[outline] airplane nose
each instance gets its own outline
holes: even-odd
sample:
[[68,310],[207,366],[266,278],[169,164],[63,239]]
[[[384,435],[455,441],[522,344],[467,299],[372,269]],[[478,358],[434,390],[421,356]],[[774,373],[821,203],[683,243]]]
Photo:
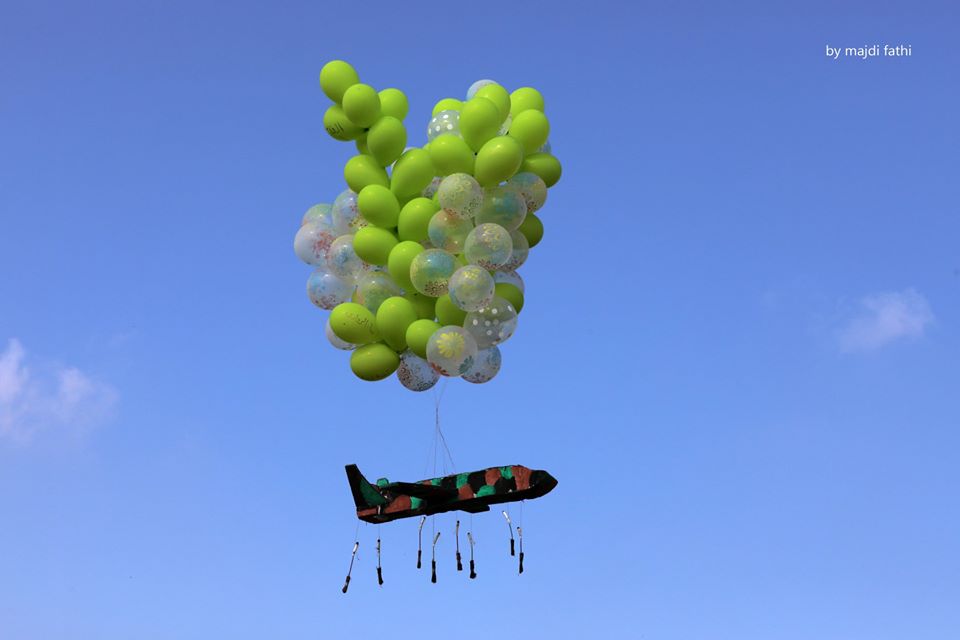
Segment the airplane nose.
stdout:
[[554,477],[544,470],[536,470],[531,475],[531,484],[546,493],[555,488],[558,482]]

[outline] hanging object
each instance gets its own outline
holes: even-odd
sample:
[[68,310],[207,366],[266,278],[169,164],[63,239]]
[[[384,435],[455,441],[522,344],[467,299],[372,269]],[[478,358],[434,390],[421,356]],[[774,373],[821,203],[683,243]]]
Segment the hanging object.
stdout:
[[[419,526],[418,533],[418,542],[417,565],[417,569],[421,568],[422,539],[422,532],[423,526],[426,520],[426,514],[421,519]],[[355,498],[356,500],[356,493]]]
[[502,511],[502,513],[507,522],[510,533],[510,555],[513,556],[515,555],[513,530],[512,523],[509,516],[506,511]]
[[519,569],[518,573],[521,574],[523,573],[523,563],[524,557],[523,546],[522,529],[519,525],[517,528],[517,533],[519,540]]
[[469,578],[474,580],[477,576],[475,571],[474,554],[474,540],[471,532],[468,532],[467,535],[470,548],[470,562],[469,560],[470,571]]
[[459,547],[459,533],[460,521],[457,519],[455,527],[456,554],[456,559],[457,571],[462,571],[463,569]]
[[354,545],[352,550],[350,563],[347,575],[344,584],[342,588],[342,593],[346,594],[348,590],[349,585],[351,578],[352,568],[359,544],[357,540]]
[[435,551],[437,542],[442,532],[437,532],[433,538],[432,555],[432,570],[431,583],[437,583],[436,564],[436,553]]
[[[378,536],[376,548],[377,554],[377,568],[376,568],[378,580],[378,585],[382,586],[383,584],[381,562],[381,541]],[[521,554],[521,563],[522,561],[522,552]]]

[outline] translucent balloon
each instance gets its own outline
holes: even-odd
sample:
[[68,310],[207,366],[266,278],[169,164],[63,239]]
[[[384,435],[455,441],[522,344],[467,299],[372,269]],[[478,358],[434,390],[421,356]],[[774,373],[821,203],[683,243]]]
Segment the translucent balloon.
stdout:
[[360,228],[367,226],[367,222],[363,218],[357,206],[357,194],[349,189],[341,193],[335,200],[332,206],[331,212],[332,222],[336,230],[341,234],[353,233]]
[[460,309],[464,311],[475,311],[491,303],[495,290],[495,283],[493,278],[487,270],[477,265],[467,265],[457,270],[449,280],[449,293],[451,301]]
[[439,379],[439,375],[426,360],[408,350],[401,354],[400,361],[396,374],[401,384],[407,389],[418,392],[427,390],[433,387]]
[[508,114],[503,123],[498,131],[497,136],[503,136],[509,133],[510,126],[512,123],[512,116]]
[[444,110],[435,115],[431,120],[427,129],[427,135],[428,141],[432,141],[437,137],[444,134],[460,135],[459,126],[459,111],[453,110]]
[[410,272],[411,281],[418,292],[431,297],[438,297],[447,293],[449,279],[457,269],[458,265],[454,256],[450,253],[441,249],[427,249],[415,257],[411,263]]
[[552,147],[550,142],[548,139],[537,151],[537,153],[541,153],[552,154]]
[[464,246],[464,255],[469,263],[479,265],[484,268],[492,270],[500,267],[509,261],[512,251],[512,246],[511,234],[500,225],[491,223],[480,224],[468,234]]
[[349,234],[339,236],[332,244],[327,254],[327,267],[330,272],[344,279],[355,280],[364,270],[365,264],[354,251],[353,244],[354,236]]
[[488,382],[494,378],[501,368],[502,358],[499,348],[495,345],[486,349],[479,350],[474,359],[473,365],[467,372],[462,375],[463,379],[471,383],[480,384]]
[[473,176],[463,173],[454,173],[444,178],[437,191],[440,207],[464,218],[471,218],[479,212],[483,204],[484,198],[484,191]]
[[429,185],[424,189],[422,193],[422,197],[432,199],[434,195],[438,190],[441,183],[443,179],[440,175],[432,179]]
[[333,331],[330,324],[329,317],[325,327],[325,333],[328,340],[336,349],[343,350],[351,350],[356,349],[358,345],[347,342],[338,337]]
[[527,207],[527,213],[534,213],[542,207],[547,197],[547,187],[543,180],[535,174],[530,172],[522,172],[516,174],[508,180],[507,186],[517,190]]
[[495,284],[510,284],[517,287],[522,293],[525,293],[525,287],[524,282],[520,275],[515,271],[507,270],[499,270],[492,273]]
[[358,276],[356,288],[356,302],[362,305],[375,314],[383,302],[388,298],[402,295],[403,291],[385,271],[370,271]]
[[529,252],[529,243],[524,235],[519,231],[511,231],[512,249],[510,258],[502,268],[506,270],[515,271],[526,262]]
[[325,264],[330,247],[336,236],[330,224],[321,217],[301,226],[294,239],[294,250],[296,255],[306,263],[315,266],[321,266]]
[[428,226],[428,235],[431,242],[434,247],[453,253],[460,253],[463,249],[467,236],[473,229],[473,222],[469,219],[460,217],[446,209],[442,209],[432,216]]
[[506,341],[513,335],[517,325],[517,314],[511,303],[500,297],[494,297],[493,301],[488,305],[474,312],[469,312],[464,322],[464,328],[473,336],[479,349],[485,349]]
[[309,277],[307,283],[307,294],[312,303],[325,310],[331,310],[340,303],[350,300],[354,289],[354,284],[350,281],[328,272],[325,268],[318,268]]
[[451,325],[443,327],[433,333],[428,341],[426,351],[428,363],[441,375],[457,377],[461,375],[470,369],[478,349],[477,344],[473,336],[463,328]]
[[317,220],[324,219],[329,223],[331,219],[330,214],[332,207],[330,204],[321,203],[311,207],[305,212],[300,225],[304,225]]
[[469,88],[466,95],[466,99],[469,100],[473,98],[476,94],[478,90],[485,86],[492,84],[497,84],[497,82],[493,80],[487,79],[482,79],[473,83]]
[[523,221],[527,212],[526,203],[517,189],[505,185],[491,187],[485,190],[483,205],[476,216],[476,224],[487,223],[495,223],[510,231],[517,229]]

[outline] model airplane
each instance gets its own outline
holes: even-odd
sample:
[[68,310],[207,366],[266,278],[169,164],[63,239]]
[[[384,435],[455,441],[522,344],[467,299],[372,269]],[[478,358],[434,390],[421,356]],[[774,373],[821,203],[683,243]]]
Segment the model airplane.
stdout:
[[473,513],[489,511],[490,505],[538,498],[551,491],[557,484],[557,480],[544,470],[532,470],[520,465],[498,467],[415,482],[390,482],[385,478],[380,478],[375,486],[365,479],[355,464],[344,467],[356,505],[358,518],[371,523],[382,523],[403,518],[430,515],[457,510]]

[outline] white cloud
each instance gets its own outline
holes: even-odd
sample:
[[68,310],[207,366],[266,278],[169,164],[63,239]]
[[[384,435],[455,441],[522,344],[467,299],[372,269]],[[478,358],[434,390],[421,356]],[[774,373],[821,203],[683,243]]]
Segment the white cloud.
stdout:
[[873,351],[899,340],[920,338],[934,321],[934,315],[926,299],[912,288],[899,292],[888,292],[867,296],[861,299],[858,310],[839,331],[838,336],[840,348],[845,352],[856,352]]
[[4,351],[0,352],[0,440],[6,439],[21,443],[27,442],[39,432],[58,429],[75,432],[92,427],[108,418],[116,407],[118,395],[115,389],[109,385],[93,379],[77,368],[60,366],[41,367],[37,372],[26,366],[27,355],[19,340],[10,339]]

